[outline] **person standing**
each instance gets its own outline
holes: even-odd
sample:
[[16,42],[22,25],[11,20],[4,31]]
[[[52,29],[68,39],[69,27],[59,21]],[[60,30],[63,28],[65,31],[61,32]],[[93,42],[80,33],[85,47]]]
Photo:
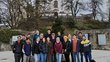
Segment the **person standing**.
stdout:
[[81,44],[83,44],[83,49],[86,62],[91,62],[92,58],[91,53],[91,42],[87,39],[85,38],[87,37],[83,36],[83,41],[82,39]]
[[48,29],[47,34],[46,33],[45,38],[49,37],[50,39],[51,35],[51,31],[52,30]]
[[70,62],[70,58],[69,57],[71,50],[71,45],[70,41],[69,41],[67,36],[64,36],[64,40],[65,44],[64,54],[65,56],[66,62]]
[[38,30],[36,30],[34,35],[33,38],[33,45],[35,43],[37,38],[40,37],[40,34]]
[[40,44],[40,50],[41,62],[46,62],[47,55],[48,51],[48,45],[44,37],[43,40]]
[[47,58],[47,62],[54,62],[52,61],[53,57],[52,59],[53,55],[53,46],[52,42],[51,42],[49,37],[47,37],[48,50]]
[[71,49],[70,53],[71,61],[74,62],[73,56],[72,45],[72,38],[71,34],[68,34],[68,39],[70,43]]
[[74,33],[73,37],[72,42],[73,40],[72,44],[73,42],[72,46],[73,56],[74,62],[80,62],[79,57],[79,47],[80,41],[79,43],[77,37]]
[[18,36],[18,40],[14,43],[12,48],[14,49],[12,49],[14,54],[15,62],[20,62],[20,61],[22,57],[22,55],[23,51],[22,53],[23,43],[21,41],[21,36]]
[[51,38],[50,39],[53,46],[53,56],[52,57],[53,61],[51,62],[56,62],[56,55],[54,47],[55,41],[56,43],[56,38],[55,33],[52,33]]
[[40,40],[39,36],[36,40],[35,44],[34,42],[32,49],[33,47],[32,52],[33,57],[34,55],[34,61],[36,62],[40,62],[40,46],[39,48],[40,44],[39,42]]
[[83,55],[84,57],[83,52],[84,54],[83,49],[83,45],[81,43],[83,36],[82,32],[79,32],[78,35],[78,42],[80,42],[79,47],[80,48],[79,51],[81,57],[80,61],[81,59],[81,62],[83,62]]
[[24,45],[24,62],[30,62],[31,54],[31,46],[30,39],[28,38],[26,38],[26,43]]
[[56,56],[56,62],[61,62],[62,56],[63,45],[62,44],[59,37],[57,37],[56,40],[54,47],[55,48]]
[[[23,45],[26,43],[26,37],[23,33],[22,36],[21,41]],[[21,62],[25,61],[24,60],[24,52],[22,52],[22,55]]]
[[57,35],[57,37],[59,37],[61,42],[62,42],[63,45],[64,41],[62,34],[61,36],[61,32],[58,32]]
[[44,37],[44,34],[42,33],[40,33],[40,39],[41,41]]

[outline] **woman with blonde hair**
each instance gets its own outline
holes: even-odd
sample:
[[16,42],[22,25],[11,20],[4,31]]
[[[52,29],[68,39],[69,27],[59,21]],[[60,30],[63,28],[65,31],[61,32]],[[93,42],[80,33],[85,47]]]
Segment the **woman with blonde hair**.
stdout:
[[70,41],[69,41],[67,36],[62,37],[64,38],[64,46],[65,44],[64,48],[65,46],[64,53],[65,56],[66,62],[70,62],[70,58],[69,57],[71,50],[71,45]]

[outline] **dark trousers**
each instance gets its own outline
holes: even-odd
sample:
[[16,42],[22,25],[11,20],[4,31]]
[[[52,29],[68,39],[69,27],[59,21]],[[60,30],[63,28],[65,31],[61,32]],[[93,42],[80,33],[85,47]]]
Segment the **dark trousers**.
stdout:
[[56,62],[56,53],[54,51],[54,54],[52,56],[53,60],[51,61]]
[[88,52],[84,52],[84,54],[86,62],[90,62],[92,58],[91,53],[89,50]]
[[24,53],[22,53],[21,62],[23,62],[24,58]]
[[72,51],[70,54],[71,56],[72,62],[74,62],[73,55]]
[[83,52],[80,52],[81,60],[81,62],[83,62]]
[[20,54],[15,53],[14,55],[15,59],[15,62],[20,62],[22,55]]
[[65,52],[64,56],[65,54],[65,60],[66,62],[70,62],[70,60],[69,55],[71,54],[66,54]]

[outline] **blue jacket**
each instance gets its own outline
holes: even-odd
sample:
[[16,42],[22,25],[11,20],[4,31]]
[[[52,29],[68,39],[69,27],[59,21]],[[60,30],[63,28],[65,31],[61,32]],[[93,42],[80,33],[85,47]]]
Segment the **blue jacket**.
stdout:
[[25,55],[29,56],[30,54],[31,56],[31,44],[29,44],[25,43],[24,45],[24,49]]

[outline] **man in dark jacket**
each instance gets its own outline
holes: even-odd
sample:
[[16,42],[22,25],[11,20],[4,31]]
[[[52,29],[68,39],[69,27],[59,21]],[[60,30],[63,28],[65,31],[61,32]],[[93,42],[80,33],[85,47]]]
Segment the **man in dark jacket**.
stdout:
[[83,50],[85,58],[85,61],[87,62],[91,62],[92,57],[91,52],[91,43],[88,39],[87,40],[85,36],[83,36],[83,41],[82,39],[81,44],[83,44]]
[[[26,36],[23,34],[22,33],[21,43],[24,45],[26,42]],[[24,53],[22,53],[21,62],[25,61],[24,60],[24,59],[23,56],[24,58]]]
[[58,32],[57,35],[57,37],[59,37],[61,42],[64,43],[64,40],[62,34],[61,36],[61,32]]
[[79,46],[79,50],[81,58],[81,62],[83,62],[83,45],[81,44],[82,38],[83,37],[82,32],[79,32],[78,35],[78,42],[80,42]]
[[18,41],[15,42],[13,46],[13,51],[15,59],[15,62],[20,62],[22,55],[23,52],[22,51],[23,43],[21,42],[21,38],[22,37],[18,36]]
[[52,59],[53,57],[53,62],[56,62],[56,55],[54,47],[55,41],[56,43],[56,38],[55,33],[52,33],[50,40],[53,45],[53,55]]
[[50,39],[51,35],[51,31],[52,30],[48,29],[47,34],[46,33],[45,38],[49,37]]
[[72,45],[72,38],[71,34],[68,34],[68,40],[70,43],[70,48],[71,46],[70,52],[71,50],[70,54],[72,62],[74,62],[73,56]]

